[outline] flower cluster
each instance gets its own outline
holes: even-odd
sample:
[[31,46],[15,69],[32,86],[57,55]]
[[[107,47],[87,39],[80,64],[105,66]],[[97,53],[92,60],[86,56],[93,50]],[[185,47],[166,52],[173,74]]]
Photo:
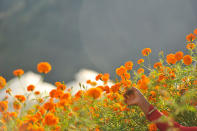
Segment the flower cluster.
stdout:
[[[117,78],[112,86],[108,85],[111,76],[107,73],[101,73],[96,76],[95,80],[87,80],[87,84],[92,86],[87,90],[85,86],[80,84],[81,88],[75,95],[72,95],[72,89],[67,87],[63,82],[55,82],[56,89],[51,90],[47,97],[40,97],[40,92],[35,91],[37,85],[28,85],[26,88],[28,93],[31,93],[36,96],[36,102],[33,107],[25,111],[23,110],[29,97],[24,95],[18,95],[12,96],[12,91],[9,89],[5,90],[9,97],[13,97],[15,102],[11,103],[14,109],[13,113],[8,111],[8,98],[3,99],[0,103],[1,120],[0,124],[1,130],[40,131],[49,130],[53,131],[68,130],[86,130],[90,131],[109,130],[125,130],[156,131],[157,129],[156,125],[146,120],[145,116],[138,107],[133,106],[131,107],[125,104],[123,95],[125,91],[132,87],[138,88],[144,95],[148,99],[150,103],[157,107],[164,115],[168,116],[167,119],[174,119],[183,125],[188,126],[197,126],[197,112],[196,108],[197,104],[197,69],[195,63],[197,60],[197,51],[196,44],[197,28],[194,32],[186,36],[186,47],[189,53],[185,54],[180,51],[164,55],[164,53],[160,52],[159,61],[151,65],[145,65],[144,61],[149,59],[152,51],[149,47],[142,50],[142,58],[136,61],[138,68],[134,71],[133,66],[135,62],[131,61],[127,61],[124,65],[119,66],[116,70]],[[37,66],[38,73],[45,75],[51,71],[52,67],[48,62],[40,62]],[[12,72],[19,80],[24,72],[22,69],[18,69]],[[2,76],[0,76],[0,89],[6,88],[6,79]],[[103,82],[103,85],[97,85],[98,80],[99,82]]]

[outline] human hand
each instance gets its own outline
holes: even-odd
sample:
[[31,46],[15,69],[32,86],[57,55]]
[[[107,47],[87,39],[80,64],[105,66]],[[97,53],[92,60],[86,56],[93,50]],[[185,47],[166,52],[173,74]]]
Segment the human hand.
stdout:
[[129,105],[136,105],[140,107],[145,114],[147,114],[150,104],[149,103],[143,95],[137,88],[133,87],[132,88],[127,90],[124,95],[124,102]]

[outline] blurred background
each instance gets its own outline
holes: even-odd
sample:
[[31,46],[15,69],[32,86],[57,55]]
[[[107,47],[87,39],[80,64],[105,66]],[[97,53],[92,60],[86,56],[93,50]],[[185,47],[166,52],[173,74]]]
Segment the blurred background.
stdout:
[[162,49],[165,54],[181,50],[185,52],[185,36],[193,31],[197,26],[197,0],[108,0],[0,0],[0,74],[9,80],[13,77],[12,71],[18,68],[22,68],[26,71],[30,70],[36,72],[36,66],[39,61],[47,61],[51,63],[53,69],[47,76],[46,80],[52,82],[59,81],[63,81],[67,82],[73,80],[74,76],[80,69],[85,68],[94,70],[102,73],[106,72],[110,73],[113,80],[115,73],[114,69],[129,60],[133,60],[135,69],[137,59],[141,58],[141,50],[144,48],[152,48],[151,59],[152,57],[152,63],[157,61],[158,54]]

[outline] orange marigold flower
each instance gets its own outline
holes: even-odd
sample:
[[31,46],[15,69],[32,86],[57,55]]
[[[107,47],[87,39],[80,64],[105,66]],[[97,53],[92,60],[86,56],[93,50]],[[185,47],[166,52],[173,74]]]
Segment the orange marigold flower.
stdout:
[[50,111],[55,109],[55,104],[51,102],[46,102],[48,103],[45,103],[43,107],[45,108],[43,109]]
[[8,101],[0,101],[0,112],[4,112],[7,111],[8,107]]
[[122,67],[116,69],[116,74],[119,76],[121,76],[126,73],[126,68],[124,66],[120,66]]
[[190,43],[189,44],[188,43],[186,47],[188,50],[192,50],[197,46],[193,43]]
[[133,66],[133,62],[131,61],[127,61],[125,64],[125,68],[128,70],[132,70]]
[[81,90],[79,90],[75,95],[75,97],[80,98],[84,92]]
[[109,79],[110,75],[107,73],[105,73],[102,77],[101,79],[106,83]]
[[157,131],[157,126],[153,123],[151,125],[150,123],[148,127],[149,131]]
[[102,90],[98,88],[91,88],[87,90],[86,95],[94,98],[95,99],[99,98],[101,96]]
[[142,75],[140,80],[138,80],[137,84],[140,89],[147,90],[148,89],[148,85],[150,81],[150,79],[144,75]]
[[15,95],[15,98],[22,103],[26,100],[26,97],[23,95]]
[[13,103],[13,107],[15,110],[19,110],[21,108],[21,104],[19,102],[15,101]]
[[150,91],[150,93],[152,97],[156,97],[156,92],[154,91]]
[[166,60],[168,64],[176,64],[177,60],[174,54],[170,54],[166,56]]
[[139,68],[137,71],[138,74],[144,73],[144,69],[143,68]]
[[34,94],[36,95],[40,95],[40,92],[39,91],[35,91]]
[[24,70],[22,69],[17,69],[13,71],[13,75],[19,77],[24,74]]
[[66,88],[66,85],[62,84],[61,84],[57,86],[57,90],[62,90],[63,92]]
[[34,85],[30,85],[27,87],[27,91],[32,91],[36,88],[35,87]]
[[62,82],[55,82],[55,86],[57,87],[62,84],[60,83]]
[[119,91],[121,84],[122,83],[116,83],[116,84],[111,86],[111,91],[114,93],[118,91]]
[[143,56],[147,56],[151,53],[151,49],[150,48],[146,48],[142,50],[142,54]]
[[91,80],[87,80],[86,83],[89,84],[91,83]]
[[140,64],[144,62],[144,59],[139,59],[137,62],[137,64]]
[[179,51],[175,53],[175,56],[178,62],[179,61],[183,58],[184,53],[181,51]]
[[49,94],[51,98],[55,98],[56,96],[57,91],[58,90],[54,89],[50,91]]
[[192,57],[189,55],[185,55],[183,58],[183,63],[186,65],[190,65],[192,62]]
[[6,84],[6,79],[4,77],[0,76],[0,89],[4,88]]
[[50,64],[47,62],[41,62],[37,65],[37,69],[39,73],[43,73],[46,74],[50,72],[52,68]]
[[186,36],[186,40],[190,42],[193,42],[191,41],[195,40],[196,36],[194,34],[190,33],[190,34]]
[[97,81],[101,79],[102,75],[103,74],[98,74],[95,79]]
[[162,64],[161,62],[156,62],[158,63],[155,63],[153,67],[157,69],[157,68],[161,68]]
[[92,86],[96,86],[97,84],[97,82],[93,81],[89,84]]
[[44,121],[44,123],[49,126],[57,125],[59,121],[59,119],[58,118],[53,115],[55,114],[49,113],[45,116]]
[[59,98],[61,99],[70,100],[71,98],[71,94],[69,93],[65,93]]
[[197,28],[192,32],[195,32],[193,33],[197,35]]

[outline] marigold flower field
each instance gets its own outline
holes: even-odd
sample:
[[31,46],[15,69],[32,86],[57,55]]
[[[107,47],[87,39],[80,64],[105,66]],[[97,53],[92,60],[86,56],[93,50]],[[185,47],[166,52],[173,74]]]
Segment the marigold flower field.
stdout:
[[[31,108],[24,110],[28,96],[20,94],[13,96],[11,89],[8,88],[6,80],[3,76],[0,76],[0,89],[6,88],[7,97],[0,101],[0,110],[1,114],[0,123],[0,130],[4,131],[8,130],[25,131],[42,131],[46,130],[57,131],[104,131],[109,130],[113,131],[117,130],[126,131],[147,131],[145,130],[156,131],[157,127],[154,123],[150,123],[140,109],[136,106],[129,106],[125,104],[123,94],[128,88],[135,87],[139,89],[143,93],[150,103],[156,107],[160,111],[168,117],[163,121],[167,121],[173,119],[181,124],[185,126],[197,126],[197,50],[196,46],[197,42],[197,28],[194,32],[186,36],[186,41],[185,46],[189,53],[184,53],[181,51],[173,52],[169,54],[165,54],[161,51],[158,57],[158,61],[152,65],[150,64],[151,50],[149,47],[142,50],[142,58],[136,61],[127,61],[124,65],[120,65],[115,71],[117,75],[113,85],[109,86],[110,75],[107,73],[101,73],[97,75],[94,81],[87,80],[87,84],[91,85],[92,88],[86,89],[85,85],[80,85],[81,89],[75,95],[71,95],[74,88],[69,88],[62,82],[55,82],[56,89],[51,90],[47,97],[41,97],[40,92],[36,91],[36,85],[25,86],[27,93],[35,94],[36,98],[31,100],[36,102]],[[49,62],[40,62],[37,66],[38,72],[45,76],[53,69]],[[17,69],[13,71],[13,75],[19,79],[24,73],[23,69]],[[12,112],[8,112],[8,97],[13,97],[14,101],[12,104],[14,111]],[[97,81],[103,81],[103,86],[97,85]],[[132,69],[134,64],[139,65],[136,70]],[[147,60],[148,65],[144,64]]]

